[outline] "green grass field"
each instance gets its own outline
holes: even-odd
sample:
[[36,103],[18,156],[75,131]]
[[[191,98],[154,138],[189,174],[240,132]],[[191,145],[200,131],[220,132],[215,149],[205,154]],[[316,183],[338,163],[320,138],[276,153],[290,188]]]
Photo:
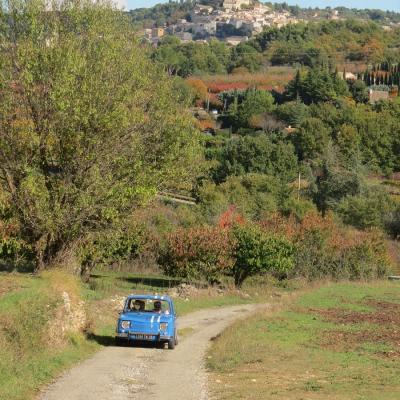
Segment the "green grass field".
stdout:
[[334,284],[306,292],[290,305],[284,307],[279,313],[263,312],[256,314],[244,323],[238,322],[224,332],[213,344],[208,357],[208,367],[211,372],[211,386],[216,399],[286,399],[395,400],[399,399],[400,387],[400,284],[384,282],[363,284]]

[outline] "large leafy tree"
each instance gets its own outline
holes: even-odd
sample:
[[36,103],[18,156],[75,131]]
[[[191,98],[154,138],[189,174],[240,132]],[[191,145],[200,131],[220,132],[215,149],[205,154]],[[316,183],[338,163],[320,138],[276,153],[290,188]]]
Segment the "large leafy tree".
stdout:
[[317,207],[323,216],[338,203],[344,198],[348,196],[356,196],[360,194],[363,183],[363,178],[362,169],[355,159],[353,166],[342,164],[333,147],[329,145],[319,161],[319,167],[314,168],[313,172],[315,181],[310,187],[310,193]]
[[234,68],[243,67],[247,68],[249,71],[253,72],[261,68],[262,62],[262,55],[252,46],[245,43],[241,43],[232,49],[231,64],[230,69],[233,70]]
[[271,138],[264,134],[252,136],[242,136],[232,138],[227,140],[222,147],[215,149],[209,149],[208,154],[209,158],[213,158],[219,162],[213,169],[213,178],[216,183],[220,183],[224,181],[231,175],[241,176],[250,173],[258,173],[276,176],[286,182],[288,182],[296,176],[297,168],[297,160],[293,146],[289,143],[281,141],[274,142]]
[[133,210],[151,198],[160,190],[178,186],[190,186],[191,178],[200,164],[198,137],[191,119],[173,99],[172,82],[151,64],[144,49],[139,46],[123,14],[105,3],[86,0],[67,0],[50,4],[40,0],[1,0],[0,5],[0,189],[7,193],[10,211],[19,222],[24,239],[30,244],[35,255],[37,269],[51,264],[62,251],[76,243],[83,243],[119,226]]
[[254,115],[260,115],[272,111],[274,106],[274,100],[270,92],[263,90],[252,89],[248,89],[245,94],[244,99],[238,107],[237,117],[240,126],[248,126],[250,117]]
[[167,37],[168,40],[165,40],[155,52],[154,55],[154,60],[164,67],[166,71],[170,76],[177,75],[180,71],[185,60],[183,55],[180,53],[178,48],[179,40],[178,38],[171,37]]
[[318,158],[325,150],[330,140],[330,135],[329,131],[320,119],[311,117],[304,120],[292,137],[292,140],[295,146],[298,156],[300,160],[310,160]]

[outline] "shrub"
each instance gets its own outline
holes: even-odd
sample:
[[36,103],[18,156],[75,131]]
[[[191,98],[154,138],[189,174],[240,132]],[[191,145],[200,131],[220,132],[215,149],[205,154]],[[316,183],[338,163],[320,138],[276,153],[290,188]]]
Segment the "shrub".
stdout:
[[347,249],[343,253],[341,258],[342,274],[345,277],[353,280],[358,279],[363,279],[382,278],[386,274],[388,267],[388,260],[383,255],[381,246],[384,246],[383,242],[376,242],[369,240],[365,242],[358,243]]
[[150,243],[149,236],[152,236],[143,227],[127,220],[126,226],[120,229],[115,229],[102,233],[95,233],[86,237],[85,240],[78,244],[77,252],[81,263],[81,275],[84,280],[89,279],[90,272],[96,266],[105,266],[132,260],[136,258],[141,252],[145,250],[146,245]]
[[289,276],[301,276],[311,280],[327,278],[334,279],[370,279],[383,277],[390,265],[383,234],[377,230],[371,230],[363,232],[340,226],[334,221],[332,214],[323,217],[315,211],[310,211],[300,220],[293,216],[286,218],[278,214],[274,215],[260,224],[263,230],[269,234],[282,235],[293,243],[295,248],[294,266]]
[[338,204],[336,208],[336,211],[344,222],[345,223],[356,227],[362,229],[373,227],[383,227],[385,223],[386,218],[394,208],[392,203],[388,195],[384,191],[377,188],[372,188],[362,195],[352,196],[348,196],[342,199]]
[[235,262],[233,268],[233,273],[236,285],[240,286],[247,277],[260,273],[271,272],[281,278],[286,276],[290,272],[294,265],[294,250],[293,246],[289,240],[282,236],[274,234],[267,234],[261,230],[257,225],[237,225],[232,232],[235,239]]
[[371,279],[383,277],[390,266],[385,238],[382,232],[378,230],[359,231],[353,228],[343,227],[336,222],[330,212],[324,217],[314,210],[296,215],[292,213],[286,217],[277,212],[261,222],[246,222],[234,206],[230,206],[220,217],[216,227],[206,226],[199,228],[179,229],[167,235],[160,251],[159,262],[165,273],[170,276],[179,277],[189,280],[204,280],[210,283],[217,283],[223,274],[233,276],[236,286],[240,287],[247,278],[259,274],[269,274],[280,280],[287,278],[303,277],[309,280],[324,279]]
[[304,199],[300,199],[302,198],[297,199],[293,197],[289,197],[282,205],[281,210],[282,213],[287,216],[293,215],[299,220],[304,219],[305,215],[311,211],[315,209],[315,205],[311,201]]
[[165,242],[161,246],[159,258],[159,263],[165,273],[170,276],[183,278],[189,281],[204,280],[212,284],[217,283],[221,275],[230,269],[233,265],[232,252],[232,243],[227,230],[208,226],[198,228],[180,229],[167,235]]
[[385,226],[387,231],[395,238],[400,238],[400,205],[398,205],[389,215],[385,222]]
[[206,100],[207,96],[207,91],[208,91],[207,87],[204,82],[200,79],[194,78],[190,78],[186,80],[187,85],[189,86],[193,93],[195,100],[200,100],[198,101],[203,102]]
[[0,268],[4,262],[7,269],[15,268],[24,270],[29,267],[28,263],[33,258],[29,247],[22,239],[18,228],[15,224],[2,222],[0,219]]

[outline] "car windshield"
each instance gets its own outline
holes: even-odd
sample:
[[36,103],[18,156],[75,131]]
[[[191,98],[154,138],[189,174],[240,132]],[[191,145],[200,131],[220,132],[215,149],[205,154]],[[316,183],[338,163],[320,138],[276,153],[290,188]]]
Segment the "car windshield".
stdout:
[[151,312],[169,314],[170,312],[169,302],[165,300],[153,299],[139,299],[131,298],[128,302],[127,307],[127,311],[134,312]]

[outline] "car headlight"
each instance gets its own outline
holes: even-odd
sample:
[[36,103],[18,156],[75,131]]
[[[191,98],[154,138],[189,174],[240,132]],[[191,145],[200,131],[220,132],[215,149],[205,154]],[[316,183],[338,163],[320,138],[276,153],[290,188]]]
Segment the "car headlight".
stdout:
[[121,321],[121,327],[124,329],[128,329],[131,325],[130,321]]
[[161,322],[163,323],[160,323],[160,330],[165,331],[167,329],[168,325],[169,324],[165,322]]

